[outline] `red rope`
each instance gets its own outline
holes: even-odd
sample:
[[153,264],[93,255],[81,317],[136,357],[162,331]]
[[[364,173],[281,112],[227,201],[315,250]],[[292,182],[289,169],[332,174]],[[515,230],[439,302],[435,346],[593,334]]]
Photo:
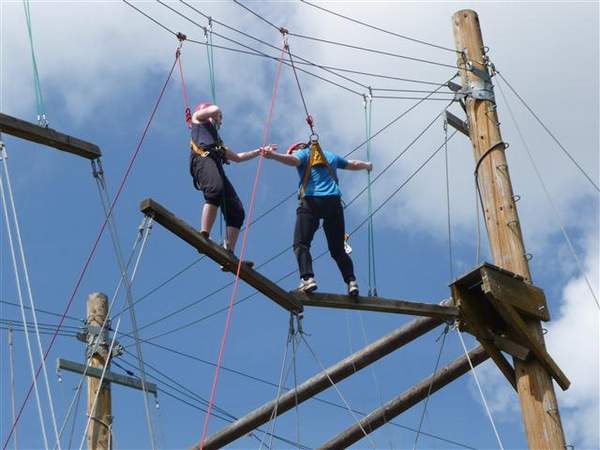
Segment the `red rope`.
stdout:
[[[247,240],[251,224],[255,201],[263,160],[262,154],[259,159],[253,186],[248,213],[247,225],[244,231],[241,250],[232,292],[230,300],[216,365],[214,374],[209,403],[205,417],[202,435],[200,442],[200,450],[203,450],[209,422],[216,397],[216,392],[226,343],[231,322],[231,318],[239,284],[239,276],[247,245]],[[282,54],[278,64],[268,116],[265,125],[263,133],[263,146],[267,146],[268,142],[275,102],[277,96],[281,71],[284,49],[282,49]]]
[[[150,116],[135,150],[131,157],[124,175],[121,182],[99,231],[90,253],[82,268],[65,310],[51,339],[48,347],[43,356],[45,362],[53,346],[67,314],[77,294],[85,274],[94,256],[109,219],[122,192],[132,169],[134,163],[140,151],[143,142],[160,103],[167,86],[171,78],[176,64],[179,58],[179,54],[177,54],[166,81],[163,86]],[[6,450],[11,437],[19,421],[33,390],[34,384],[32,383],[21,406],[3,446],[3,450]],[[35,376],[37,380],[43,364],[39,364]]]
[[180,51],[178,48],[177,53],[177,59],[179,67],[180,76],[182,84],[182,91],[184,100],[185,114],[185,120],[188,128],[192,128],[192,119],[191,110],[189,104],[189,100],[186,87],[184,76],[180,55]]

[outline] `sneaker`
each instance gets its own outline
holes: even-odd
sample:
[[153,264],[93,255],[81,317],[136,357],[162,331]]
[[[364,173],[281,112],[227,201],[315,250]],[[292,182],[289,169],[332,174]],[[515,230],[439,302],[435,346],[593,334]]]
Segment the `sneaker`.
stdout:
[[358,296],[359,292],[359,288],[358,283],[354,280],[348,282],[348,295],[351,296]]
[[317,284],[314,278],[310,277],[306,279],[301,279],[300,286],[299,284],[298,290],[307,294],[311,293],[317,289]]

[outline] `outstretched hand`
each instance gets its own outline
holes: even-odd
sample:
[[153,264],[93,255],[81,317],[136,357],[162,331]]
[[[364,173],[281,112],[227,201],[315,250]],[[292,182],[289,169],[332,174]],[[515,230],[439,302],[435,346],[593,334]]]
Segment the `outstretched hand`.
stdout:
[[272,159],[272,155],[277,153],[277,148],[278,148],[277,144],[268,144],[268,145],[261,147],[260,148],[260,155],[267,159]]

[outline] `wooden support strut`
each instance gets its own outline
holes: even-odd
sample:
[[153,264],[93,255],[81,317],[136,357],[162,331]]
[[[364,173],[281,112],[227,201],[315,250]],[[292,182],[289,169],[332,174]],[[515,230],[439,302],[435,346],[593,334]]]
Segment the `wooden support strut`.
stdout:
[[408,323],[351,355],[301,384],[295,389],[287,391],[279,397],[279,401],[273,400],[258,408],[207,438],[203,446],[203,450],[214,450],[222,448],[269,421],[273,415],[278,416],[295,407],[297,398],[298,405],[332,386],[330,379],[335,383],[342,381],[367,366],[432,330],[443,323],[440,319],[432,318],[419,318]]
[[20,138],[64,151],[78,156],[92,160],[96,159],[102,156],[100,148],[96,145],[62,133],[50,128],[46,128],[2,113],[0,113],[0,131],[14,136]]
[[[402,413],[426,398],[428,393],[432,394],[466,373],[470,370],[468,356],[464,355],[444,367],[438,370],[436,374],[426,378],[383,406],[375,410],[355,424],[322,445],[319,449],[340,449],[347,448],[365,437],[365,433],[370,434]],[[483,347],[479,346],[467,353],[474,367],[480,364],[490,357]]]

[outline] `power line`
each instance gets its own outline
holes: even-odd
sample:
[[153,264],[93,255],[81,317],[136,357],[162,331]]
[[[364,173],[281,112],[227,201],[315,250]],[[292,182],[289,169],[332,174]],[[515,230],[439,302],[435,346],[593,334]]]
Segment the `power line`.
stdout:
[[[277,46],[271,44],[257,37],[245,32],[219,21],[203,13],[199,10],[188,3],[184,0],[179,1],[194,11],[213,22],[253,40],[275,50],[280,50]],[[366,85],[350,78],[339,74],[331,70],[313,62],[294,53],[292,56],[311,66],[319,68],[329,73],[366,89],[369,87]],[[215,33],[216,36],[226,39],[231,39],[224,36]],[[285,30],[280,30],[283,34]]]
[[[62,314],[54,312],[48,310],[44,310],[37,307],[36,308],[36,312],[57,317],[62,317]],[[19,307],[18,303],[11,302],[4,300],[0,300],[0,303],[15,307]],[[65,318],[71,320],[81,323],[83,321],[75,317],[66,314]],[[31,308],[27,306],[23,305],[25,309],[30,310]]]
[[586,172],[583,168],[575,159],[550,130],[542,121],[536,113],[532,109],[527,103],[516,91],[504,76],[499,71],[495,71],[506,84],[513,93],[521,102],[525,107],[532,115],[535,119],[549,135],[577,168],[581,173],[592,185],[596,190],[600,192],[600,188],[598,186]]
[[288,35],[304,39],[336,46],[358,50],[366,52],[388,56],[411,61],[424,63],[448,68],[457,69],[457,66],[424,59],[420,58],[412,57],[391,52],[364,47],[332,40],[293,33],[289,32]]
[[[314,40],[347,47],[355,48],[361,50],[365,50],[376,53],[385,54],[389,56],[394,56],[410,60],[451,67],[455,67],[444,64],[422,59],[410,57],[372,49],[367,49],[338,42],[330,41],[296,33],[290,32],[281,27],[277,27],[276,25],[254,11],[237,0],[234,0],[234,2],[273,28],[281,32],[287,31],[289,35],[305,39]],[[447,48],[424,42],[419,40],[394,33],[394,35],[416,42],[451,51],[456,54],[456,51]],[[317,7],[333,14],[335,13],[323,8]],[[378,29],[381,31],[387,31],[374,27],[370,27]],[[305,2],[311,6],[316,6],[310,3]],[[366,24],[353,20],[364,25]],[[343,17],[350,20],[348,17],[342,16]]]
[[[251,47],[236,40],[218,33],[213,30],[212,34],[220,38],[233,43],[247,49],[265,55],[263,56],[271,57],[271,56],[261,51]],[[159,3],[188,21],[206,31],[206,28],[194,21],[175,9],[160,0],[155,0]],[[362,95],[361,93],[342,85],[334,82],[302,69],[298,69],[306,73],[358,95]],[[277,48],[268,43],[220,22],[211,18],[212,21],[228,28],[250,38],[258,41],[270,47]],[[362,87],[367,87],[360,83],[331,71],[332,70],[323,69],[341,78],[359,85]],[[202,13],[198,10],[184,1],[179,0],[187,6],[205,17],[209,17]],[[291,66],[280,58],[272,57],[281,62],[287,66]],[[211,45],[204,42],[189,40],[191,42],[199,43],[205,45]],[[307,60],[304,60],[311,65],[322,68]]]
[[[313,3],[309,2],[305,0],[300,0],[301,2],[318,9],[333,15],[344,19],[387,34],[407,40],[417,43],[423,44],[432,47],[449,51],[449,52],[458,53],[455,49],[453,49],[421,40],[404,35],[393,32],[353,18],[341,14],[317,5]],[[236,3],[238,1],[234,0]]]
[[[194,400],[205,406],[209,403],[207,400],[160,370],[148,363],[146,363],[148,367],[163,378],[168,380],[169,383],[149,373],[149,377],[158,382],[160,386],[166,386],[170,389],[186,397],[185,401]],[[219,414],[212,414],[216,417],[226,422],[231,423],[239,418],[220,407],[216,405],[214,407]],[[282,436],[266,432],[258,427],[256,430],[262,433],[271,435],[276,439],[282,442],[295,445],[296,443]],[[203,407],[196,405],[185,403],[204,412],[207,412]],[[121,358],[121,360],[130,367],[135,368],[135,365]],[[260,439],[252,431],[249,435],[258,440]],[[130,376],[137,376],[132,372],[127,370],[123,368]],[[125,352],[129,355],[135,358],[135,355],[129,352]],[[302,445],[303,449],[311,449],[309,447]],[[166,393],[163,388],[160,391]],[[175,387],[170,383],[174,383]],[[176,399],[181,401],[181,399]]]
[[259,19],[261,20],[276,30],[281,32],[282,28],[277,26],[272,22],[267,19],[263,16],[260,15],[237,0],[233,0],[235,4],[236,4],[249,12]]

